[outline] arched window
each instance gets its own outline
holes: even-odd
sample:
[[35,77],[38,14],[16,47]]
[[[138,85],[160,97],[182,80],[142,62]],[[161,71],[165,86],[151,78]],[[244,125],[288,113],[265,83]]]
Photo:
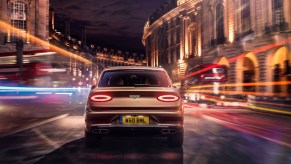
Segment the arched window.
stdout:
[[19,37],[21,37],[24,35],[20,33],[24,32],[24,34],[27,30],[27,7],[26,3],[25,3],[21,0],[12,0],[10,3],[10,13],[11,13],[10,17],[11,21],[11,25],[16,28],[20,29],[20,31],[12,31],[11,36],[11,40],[14,41]]
[[219,3],[216,8],[216,39],[218,44],[222,44],[225,43],[224,25],[224,7],[222,3]]
[[283,0],[272,0],[272,6],[273,16],[272,14],[273,18],[273,24],[282,24],[284,21],[284,17],[283,4]]

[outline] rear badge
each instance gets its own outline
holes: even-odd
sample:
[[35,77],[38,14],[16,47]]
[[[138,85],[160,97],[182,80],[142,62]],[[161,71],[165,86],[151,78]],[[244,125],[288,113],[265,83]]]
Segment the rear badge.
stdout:
[[130,98],[136,99],[140,97],[140,95],[129,95]]

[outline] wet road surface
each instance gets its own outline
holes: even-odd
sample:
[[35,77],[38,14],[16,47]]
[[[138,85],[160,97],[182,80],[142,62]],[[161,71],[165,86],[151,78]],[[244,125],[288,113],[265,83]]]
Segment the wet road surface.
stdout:
[[235,164],[287,164],[291,163],[291,154],[290,129],[291,121],[290,117],[263,113],[259,113],[245,109],[206,109],[188,105],[185,106],[185,127],[184,144],[182,148],[172,148],[168,146],[166,138],[155,138],[135,137],[131,136],[125,137],[109,137],[101,139],[95,148],[86,148],[84,141],[84,132],[83,105],[77,105],[69,109],[63,108],[54,108],[58,112],[54,115],[35,119],[33,123],[29,123],[25,124],[26,128],[21,127],[21,120],[17,120],[18,125],[16,129],[12,129],[15,133],[4,132],[9,135],[3,135],[0,139],[0,163],[98,163],[160,163],[213,164]]

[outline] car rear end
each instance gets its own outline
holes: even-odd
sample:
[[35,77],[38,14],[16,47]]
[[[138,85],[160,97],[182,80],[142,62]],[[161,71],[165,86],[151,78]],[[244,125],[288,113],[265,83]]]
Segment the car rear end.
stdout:
[[124,134],[132,136],[161,136],[168,137],[171,145],[176,146],[181,146],[183,142],[183,111],[181,103],[181,99],[178,90],[172,86],[171,82],[165,70],[159,68],[137,67],[118,67],[104,70],[101,75],[97,87],[91,91],[88,100],[85,113],[85,117],[86,127],[85,131],[86,139],[89,144],[99,139],[103,136],[114,135],[122,135]]

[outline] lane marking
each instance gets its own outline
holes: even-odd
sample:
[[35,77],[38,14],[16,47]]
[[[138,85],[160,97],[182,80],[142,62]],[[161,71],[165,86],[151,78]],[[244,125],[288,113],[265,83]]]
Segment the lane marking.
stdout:
[[0,96],[0,100],[12,100],[25,99],[25,100],[30,99],[35,99],[39,97],[36,96]]
[[[287,143],[283,141],[280,141],[273,139],[272,138],[257,134],[256,133],[249,130],[246,128],[257,130],[267,131],[266,130],[258,129],[260,128],[255,128],[251,126],[245,125],[247,126],[243,125],[242,125],[235,123],[230,122],[218,119],[210,116],[206,116],[204,115],[203,117],[211,121],[218,123],[218,124],[227,126],[229,128],[233,129],[237,131],[244,132],[249,134],[255,136],[271,141],[282,145],[284,146],[291,147],[291,144]],[[245,128],[246,129],[242,129],[234,128],[236,127],[234,126],[239,127]]]
[[11,132],[9,132],[0,136],[0,138],[2,138],[13,134],[18,133],[22,131],[23,131],[34,128],[38,126],[52,122],[66,117],[70,114],[62,114],[64,115],[57,116],[49,119],[34,123],[30,125],[17,129]]

